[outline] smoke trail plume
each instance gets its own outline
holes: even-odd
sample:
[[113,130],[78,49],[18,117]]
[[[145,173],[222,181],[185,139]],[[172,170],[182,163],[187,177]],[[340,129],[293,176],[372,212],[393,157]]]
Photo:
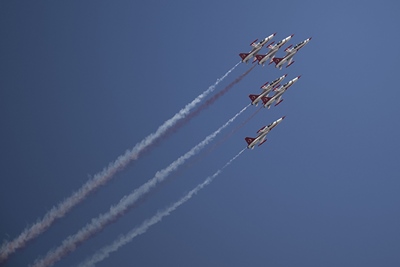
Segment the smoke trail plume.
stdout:
[[153,143],[160,138],[181,119],[185,118],[194,107],[208,95],[214,91],[217,85],[229,75],[240,63],[239,62],[212,85],[183,108],[170,119],[166,121],[153,133],[144,138],[141,142],[137,143],[131,150],[127,150],[124,154],[120,156],[113,162],[112,162],[100,172],[96,174],[93,178],[87,181],[81,188],[74,192],[67,198],[59,203],[51,209],[40,219],[35,223],[23,231],[20,235],[10,242],[5,241],[0,248],[0,263],[6,260],[13,253],[18,249],[22,248],[30,241],[38,236],[49,228],[53,224],[55,220],[62,217],[74,207],[85,199],[89,194],[93,192],[101,186],[107,183],[115,174],[123,169],[131,162],[135,160]]
[[185,167],[188,168],[190,167],[197,162],[202,160],[202,159],[207,157],[209,154],[226,141],[235,133],[245,125],[261,110],[262,106],[258,109],[252,114],[247,118],[239,125],[235,128],[229,133],[222,137],[222,139],[218,141],[212,146],[210,147],[199,156],[195,159],[192,159],[190,163],[186,164]]
[[36,260],[32,267],[39,267],[50,266],[71,252],[75,250],[77,246],[88,239],[125,213],[132,205],[134,205],[139,198],[147,193],[159,183],[163,181],[171,172],[175,170],[188,159],[196,154],[210,142],[225,128],[250,106],[250,103],[230,119],[223,125],[186,153],[177,159],[164,169],[156,173],[154,177],[128,195],[123,197],[117,205],[111,207],[108,212],[100,215],[85,226],[75,234],[66,238],[59,247],[48,252],[46,256],[42,259]]
[[169,132],[171,132],[175,131],[185,124],[200,113],[202,111],[211,105],[222,96],[226,94],[232,87],[238,83],[254,69],[256,65],[252,67],[237,78],[223,89],[217,93],[198,107],[198,108],[189,114],[182,120],[179,122],[174,126],[170,128]]
[[[163,133],[162,137],[167,137],[178,130],[183,126],[187,124],[190,120],[197,116],[200,112],[204,110],[210,106],[217,100],[222,96],[228,92],[232,87],[238,83],[253,70],[256,66],[257,65],[253,65],[251,68],[238,77],[224,88],[202,104],[195,110],[191,112],[181,120],[171,127],[166,131]],[[158,142],[162,139],[160,138],[154,142],[148,146],[147,145],[146,149],[150,149],[154,146],[158,145]]]
[[95,266],[95,264],[109,257],[110,253],[117,251],[121,247],[127,244],[133,240],[137,236],[143,234],[153,225],[161,221],[165,217],[169,215],[180,206],[186,202],[190,199],[202,189],[206,186],[210,184],[213,180],[216,177],[229,165],[247,149],[245,148],[229,161],[220,169],[211,176],[210,176],[202,183],[198,185],[186,195],[176,202],[171,205],[165,209],[157,212],[154,216],[149,219],[144,221],[141,225],[135,228],[123,236],[114,241],[112,244],[101,249],[90,258],[89,258],[77,266],[80,267],[90,267]]
[[[186,119],[179,122],[173,127],[168,130],[166,134],[167,135],[175,131],[188,122],[194,117],[201,111],[205,109],[216,101],[220,97],[229,91],[232,87],[243,79],[247,75],[252,71],[256,65],[253,65],[250,69],[245,72],[228,85],[219,93],[205,102],[194,111],[184,118]],[[226,141],[227,139],[241,128],[246,124],[261,110],[262,106],[257,110],[250,116],[238,126],[234,129],[228,134],[224,136],[224,138],[210,148],[200,157],[187,164],[185,168],[188,168],[205,157],[209,154],[216,148]]]
[[238,126],[234,129],[228,134],[225,136],[223,140],[222,140],[218,143],[215,145],[220,145],[220,143],[222,143],[228,139],[228,138],[239,130],[249,122],[262,108],[262,106],[259,108],[251,115]]

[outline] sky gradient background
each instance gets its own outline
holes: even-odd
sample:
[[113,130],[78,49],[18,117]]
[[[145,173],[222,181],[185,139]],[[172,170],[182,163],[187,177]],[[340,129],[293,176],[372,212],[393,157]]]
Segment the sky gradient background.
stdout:
[[[400,266],[400,168],[399,117],[400,111],[398,78],[400,7],[399,1],[287,1],[146,1],[140,4],[133,1],[68,1],[62,2],[0,1],[0,120],[1,126],[0,137],[0,238],[12,240],[53,206],[76,190],[93,175],[155,130],[241,60],[238,53],[250,51],[250,42],[276,32],[275,43],[291,34],[296,34],[284,48],[312,36],[312,40],[295,56],[293,65],[280,71],[272,66],[257,67],[213,105],[131,165],[25,248],[12,255],[4,266],[26,266],[81,228],[93,217],[106,210],[210,134],[250,102],[248,95],[258,93],[261,85],[288,72],[286,81],[302,74],[301,79],[285,93],[283,103],[268,110],[264,108],[248,123],[216,149],[188,167],[184,167],[150,194],[144,202],[54,266],[73,266],[182,196],[221,167],[245,146],[244,136],[255,136],[257,130],[284,115],[286,119],[268,135],[268,141],[262,146],[245,152],[210,185],[172,214],[97,266]],[[242,64],[216,88],[216,93],[250,68],[251,64]],[[219,138],[228,133],[258,109],[252,106],[241,116]],[[283,48],[276,56],[284,56]]]

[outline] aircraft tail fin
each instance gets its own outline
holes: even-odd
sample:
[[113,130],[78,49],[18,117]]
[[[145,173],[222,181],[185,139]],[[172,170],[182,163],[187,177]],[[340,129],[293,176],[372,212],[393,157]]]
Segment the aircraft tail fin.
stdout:
[[263,97],[261,98],[264,104],[264,105],[272,98],[270,97]]
[[255,139],[256,138],[249,137],[245,137],[245,140],[249,146]]
[[248,53],[240,53],[239,55],[242,59],[243,60],[250,54]]
[[255,56],[258,61],[260,61],[267,55],[263,54],[265,55],[259,54],[258,54]]
[[274,57],[273,59],[272,59],[275,64],[277,64],[282,61],[283,58]]
[[252,100],[250,101],[254,101],[256,99],[258,99],[256,98],[260,96],[259,95],[251,94],[250,93],[249,98]]

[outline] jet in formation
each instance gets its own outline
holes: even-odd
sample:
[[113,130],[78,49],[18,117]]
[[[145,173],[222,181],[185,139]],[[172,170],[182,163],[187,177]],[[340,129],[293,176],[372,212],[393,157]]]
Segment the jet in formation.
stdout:
[[283,101],[282,96],[286,91],[289,88],[296,82],[300,79],[301,76],[298,76],[296,77],[285,84],[274,90],[275,92],[275,94],[271,97],[262,97],[262,100],[264,104],[264,107],[266,107],[269,109],[273,102],[276,102],[275,106],[279,105],[282,101]]
[[252,101],[251,104],[257,106],[260,100],[262,100],[263,97],[268,97],[268,95],[270,92],[278,87],[279,87],[279,83],[288,75],[286,74],[276,79],[270,83],[266,82],[265,84],[261,86],[261,88],[263,91],[260,95],[250,94],[249,97],[251,100]]
[[[275,57],[280,48],[290,41],[294,35],[294,34],[288,36],[277,43],[272,42],[267,46],[269,50],[266,54],[258,54],[264,45],[274,37],[276,33],[274,33],[257,44],[257,39],[250,44],[254,48],[248,53],[241,53],[239,54],[242,59],[242,62],[247,63],[250,59],[254,57],[253,63],[258,60],[258,64],[263,66],[269,59],[269,64],[275,63],[276,68],[281,69],[286,64],[286,68],[294,63],[294,55],[312,39],[311,37],[297,44],[292,49],[292,44],[285,49],[286,55],[283,57]],[[287,74],[286,74],[270,82],[272,83],[267,82],[260,87],[262,91],[260,94],[250,94],[249,96],[252,105],[257,105],[262,100],[264,108],[270,108],[272,104],[279,105],[283,100],[282,96],[291,86],[299,80],[301,76],[296,77],[282,85],[279,84],[286,78]],[[286,117],[284,116],[257,131],[257,137],[245,137],[248,149],[254,149],[255,145],[261,146],[266,140],[266,135]],[[269,96],[270,92],[274,92],[272,96]]]
[[252,149],[254,149],[255,145],[259,142],[258,146],[262,145],[263,143],[267,141],[266,136],[270,131],[280,123],[282,122],[282,120],[287,116],[284,116],[266,126],[263,127],[257,131],[258,135],[258,136],[254,138],[250,137],[245,137],[245,141],[246,141],[248,145],[247,148]]
[[248,53],[241,53],[238,55],[242,58],[242,62],[245,63],[246,63],[260,51],[264,45],[270,41],[276,34],[275,32],[258,43],[256,43],[258,39],[255,40],[249,45],[252,46],[252,50]]
[[269,59],[271,59],[269,64],[273,63],[273,59],[280,48],[288,42],[294,35],[293,33],[292,35],[291,35],[287,37],[275,44],[273,44],[274,42],[271,43],[268,47],[270,50],[265,54],[258,54],[255,56],[258,61],[258,64],[264,66],[265,62]]
[[280,58],[276,57],[272,59],[273,61],[276,65],[275,67],[281,69],[282,69],[282,67],[287,61],[287,65],[286,68],[293,64],[294,63],[293,58],[296,53],[309,42],[312,38],[312,37],[309,38],[299,43],[292,48],[291,49],[292,45],[291,45],[285,49],[285,51],[287,54],[282,58]]

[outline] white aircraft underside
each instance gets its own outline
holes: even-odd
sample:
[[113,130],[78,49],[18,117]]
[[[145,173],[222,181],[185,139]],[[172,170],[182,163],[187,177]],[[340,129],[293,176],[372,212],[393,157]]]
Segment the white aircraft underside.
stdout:
[[276,44],[272,45],[274,43],[271,43],[268,47],[270,50],[264,55],[256,55],[256,59],[258,60],[258,64],[264,66],[265,62],[269,59],[271,59],[270,64],[274,61],[271,60],[275,57],[275,55],[281,47],[289,41],[294,35],[295,34],[293,34],[289,36],[280,41]]
[[258,136],[254,138],[250,137],[245,137],[245,141],[246,141],[248,145],[247,147],[250,149],[254,149],[255,146],[258,142],[258,146],[262,145],[263,143],[267,141],[266,136],[270,131],[280,123],[281,123],[285,116],[282,117],[268,125],[263,127],[259,130],[257,131],[258,135]]
[[286,68],[293,64],[294,63],[293,58],[296,53],[309,42],[312,38],[312,37],[309,38],[299,43],[292,48],[290,47],[293,45],[291,45],[285,49],[285,51],[287,54],[282,58],[280,58],[276,57],[272,59],[275,64],[277,65],[274,67],[281,69],[282,69],[283,65],[287,62],[287,64]]
[[286,91],[289,88],[302,76],[298,76],[293,79],[275,90],[276,93],[271,97],[263,97],[262,100],[264,104],[264,107],[266,107],[269,109],[271,105],[275,102],[275,106],[279,105],[282,101],[283,101],[282,96]]
[[276,34],[275,32],[258,43],[256,43],[258,39],[254,40],[250,45],[253,47],[252,50],[248,53],[241,53],[238,55],[242,58],[242,62],[246,63],[260,51],[264,45],[272,39]]
[[272,82],[270,84],[267,82],[263,85],[260,87],[263,91],[262,93],[258,95],[252,94],[249,95],[249,99],[250,98],[252,102],[251,104],[257,106],[260,100],[262,100],[263,97],[268,97],[268,94],[277,87],[282,80],[288,75],[286,74],[276,79]]

